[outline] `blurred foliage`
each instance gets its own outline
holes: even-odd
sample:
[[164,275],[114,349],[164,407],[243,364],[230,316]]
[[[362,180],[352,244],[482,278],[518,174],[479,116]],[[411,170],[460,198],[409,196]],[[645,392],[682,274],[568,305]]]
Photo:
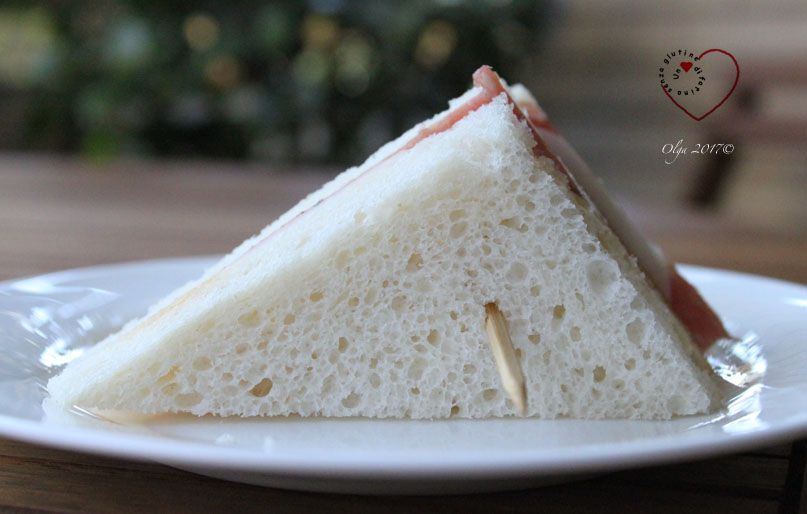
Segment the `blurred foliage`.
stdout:
[[447,99],[462,93],[470,84],[470,75],[481,63],[489,64],[512,80],[518,79],[538,44],[547,13],[546,4],[515,0],[412,2],[339,1],[279,2],[238,1],[185,3],[138,0],[111,2],[104,0],[45,0],[34,3],[7,1],[0,4],[0,146],[13,149],[76,152],[98,157],[132,154],[208,156],[306,162],[355,162],[415,123],[445,108]]

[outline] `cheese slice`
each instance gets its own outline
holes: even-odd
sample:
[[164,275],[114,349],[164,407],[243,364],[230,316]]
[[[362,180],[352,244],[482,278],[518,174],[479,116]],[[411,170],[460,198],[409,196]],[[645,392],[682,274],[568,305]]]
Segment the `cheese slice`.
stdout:
[[521,412],[504,391],[486,330],[486,305],[494,304],[506,321],[512,351],[508,362],[519,361],[527,400],[523,414],[544,417],[664,419],[714,410],[718,400],[717,382],[686,329],[570,171],[550,149],[491,69],[483,67],[475,75],[475,87],[451,103],[448,110],[417,126],[379,150],[362,165],[345,171],[213,266],[203,277],[181,288],[74,361],[47,384],[52,400],[66,407],[247,416],[266,415],[467,418],[515,415]]

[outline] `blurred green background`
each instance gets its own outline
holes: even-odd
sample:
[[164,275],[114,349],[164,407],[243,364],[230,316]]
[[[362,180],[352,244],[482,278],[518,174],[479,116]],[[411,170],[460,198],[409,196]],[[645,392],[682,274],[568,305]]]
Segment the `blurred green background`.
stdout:
[[470,84],[470,75],[482,62],[491,65],[512,81],[521,80],[528,58],[539,46],[551,6],[541,2],[515,0],[415,2],[329,1],[292,2],[242,1],[225,2],[93,1],[48,0],[35,2],[4,1],[0,6],[0,150],[58,152],[104,159],[128,155],[213,157],[300,163],[355,163],[417,122],[445,108],[447,100],[462,93]]

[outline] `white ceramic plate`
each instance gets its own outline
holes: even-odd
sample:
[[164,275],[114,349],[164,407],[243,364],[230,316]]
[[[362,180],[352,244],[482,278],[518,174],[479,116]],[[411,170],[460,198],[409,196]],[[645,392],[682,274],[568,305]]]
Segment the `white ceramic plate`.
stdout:
[[727,321],[733,332],[747,335],[740,345],[715,350],[712,359],[734,365],[735,378],[747,381],[743,388],[728,391],[724,408],[715,415],[681,418],[665,422],[510,419],[433,421],[345,419],[240,419],[176,416],[110,421],[53,408],[45,399],[44,384],[64,363],[132,317],[143,314],[149,305],[181,283],[199,275],[214,259],[205,257],[140,262],[73,270],[0,284],[0,435],[69,450],[156,461],[204,474],[242,482],[305,490],[382,493],[470,492],[529,487],[599,472],[706,457],[780,443],[807,435],[807,287],[745,274],[686,266],[681,269]]

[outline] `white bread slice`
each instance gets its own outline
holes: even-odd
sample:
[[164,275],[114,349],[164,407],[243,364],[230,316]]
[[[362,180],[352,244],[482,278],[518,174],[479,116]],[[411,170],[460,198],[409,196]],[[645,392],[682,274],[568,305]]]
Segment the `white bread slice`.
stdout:
[[[587,198],[573,192],[552,160],[532,153],[536,143],[527,125],[516,116],[504,93],[466,115],[447,130],[431,135],[410,148],[406,145],[423,128],[448,115],[452,108],[382,148],[362,166],[346,171],[233,252],[200,279],[184,287],[73,362],[47,384],[53,400],[65,406],[157,412],[187,411],[195,414],[402,417],[423,418],[504,416],[517,413],[503,392],[485,332],[485,303],[496,302],[506,317],[526,380],[528,416],[553,417],[662,419],[712,410],[718,394],[713,378],[686,331]],[[477,87],[453,103],[454,109],[480,93]]]

